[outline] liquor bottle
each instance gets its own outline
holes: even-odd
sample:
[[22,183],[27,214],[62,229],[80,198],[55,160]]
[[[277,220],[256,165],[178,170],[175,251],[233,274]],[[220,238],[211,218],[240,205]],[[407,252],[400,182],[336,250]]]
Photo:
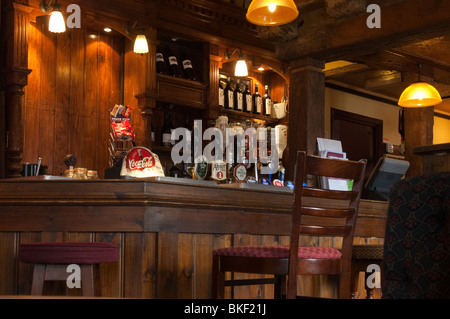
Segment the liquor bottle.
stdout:
[[224,107],[227,109],[233,109],[234,107],[234,91],[231,86],[231,81],[229,77],[228,76],[227,83],[227,84],[224,91]]
[[171,135],[173,128],[174,130],[172,119],[172,114],[168,112],[165,112],[164,121],[162,129],[162,145],[166,147],[170,147],[172,146]]
[[255,83],[255,92],[252,96],[252,110],[254,114],[261,114],[262,103],[261,96],[258,91],[258,83]]
[[194,71],[192,62],[187,53],[183,52],[182,59],[182,64],[185,76],[185,78],[190,80],[195,81],[196,79]]
[[168,174],[170,177],[181,178],[181,172],[177,165],[175,164],[177,163],[173,163],[172,168],[169,170],[169,174]]
[[245,90],[243,93],[243,111],[249,113],[253,112],[252,111],[252,95],[250,90],[249,89],[248,85],[247,84]]
[[271,116],[272,102],[270,95],[269,94],[268,85],[265,85],[265,94],[262,99],[263,113],[263,115],[267,116]]
[[166,51],[168,56],[169,66],[171,71],[171,75],[175,77],[181,78],[181,72],[179,67],[177,58],[172,52],[169,46],[167,44],[166,49]]
[[224,107],[224,88],[222,83],[223,82],[219,80],[219,105],[220,107]]
[[234,109],[238,111],[243,111],[243,93],[241,89],[240,90],[239,80],[237,80],[236,86],[234,92]]
[[165,74],[166,76],[167,72],[165,61],[164,59],[165,57],[164,50],[159,46],[158,45],[156,52],[156,61],[157,73],[164,74]]

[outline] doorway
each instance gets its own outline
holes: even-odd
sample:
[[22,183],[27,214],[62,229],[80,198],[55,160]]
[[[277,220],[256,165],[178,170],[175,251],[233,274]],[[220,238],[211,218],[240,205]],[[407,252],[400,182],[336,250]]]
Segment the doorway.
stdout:
[[347,155],[348,159],[357,161],[361,159],[367,159],[367,163],[365,175],[365,181],[368,179],[378,160],[383,154],[383,120],[372,118],[344,111],[331,108],[331,138],[335,140],[341,140],[343,150]]

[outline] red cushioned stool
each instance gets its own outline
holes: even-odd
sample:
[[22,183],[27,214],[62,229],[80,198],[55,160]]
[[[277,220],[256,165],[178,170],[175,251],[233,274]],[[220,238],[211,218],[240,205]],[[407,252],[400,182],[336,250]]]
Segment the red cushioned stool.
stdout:
[[19,248],[19,257],[22,262],[35,264],[34,269],[31,291],[31,295],[42,295],[43,287],[45,281],[66,281],[72,272],[67,272],[68,265],[75,264],[80,266],[82,283],[81,286],[83,296],[101,296],[100,285],[94,283],[99,280],[98,271],[98,264],[117,262],[119,259],[119,247],[114,244],[103,242],[44,242],[40,243],[21,244]]

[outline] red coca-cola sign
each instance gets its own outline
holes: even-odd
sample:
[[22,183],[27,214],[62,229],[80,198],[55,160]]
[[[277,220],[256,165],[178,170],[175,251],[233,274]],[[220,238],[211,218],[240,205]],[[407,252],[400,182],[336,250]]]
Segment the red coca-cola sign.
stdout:
[[130,171],[143,170],[147,168],[151,168],[155,166],[155,159],[151,152],[147,148],[141,147],[135,147],[127,154],[126,163],[126,168],[130,170]]

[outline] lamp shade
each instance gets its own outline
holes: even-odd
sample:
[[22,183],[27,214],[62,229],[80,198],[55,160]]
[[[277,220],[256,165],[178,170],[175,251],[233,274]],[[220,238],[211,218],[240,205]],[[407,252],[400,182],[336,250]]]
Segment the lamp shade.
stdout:
[[245,61],[242,57],[242,59],[239,59],[236,63],[235,72],[235,76],[247,76],[248,74],[248,69]]
[[298,10],[293,0],[253,0],[250,4],[247,11],[246,17],[248,21],[254,24],[264,26],[273,26],[285,24],[291,22],[297,18],[299,14]]
[[436,105],[442,102],[441,96],[437,90],[431,85],[425,82],[419,81],[412,84],[405,89],[399,98],[398,105],[404,107],[425,107],[429,106]]
[[143,54],[148,53],[149,50],[147,40],[144,34],[138,34],[136,37],[134,44],[134,52],[139,54]]
[[56,33],[66,32],[65,22],[64,18],[60,10],[55,10],[51,12],[49,23],[49,31]]

